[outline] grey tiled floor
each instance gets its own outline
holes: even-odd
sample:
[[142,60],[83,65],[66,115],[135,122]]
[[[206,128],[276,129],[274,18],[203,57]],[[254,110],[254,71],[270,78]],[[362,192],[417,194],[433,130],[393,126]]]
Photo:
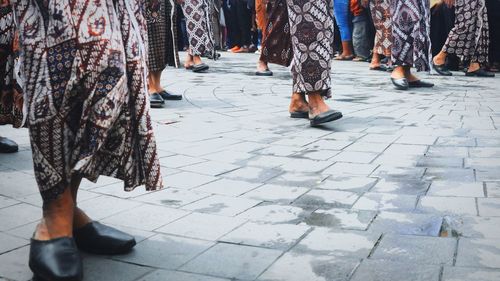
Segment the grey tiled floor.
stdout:
[[[271,66],[276,76],[269,78],[258,78],[252,75],[257,55],[224,53],[220,61],[210,62],[211,70],[205,74],[195,74],[181,70],[166,70],[162,79],[167,88],[184,95],[184,101],[167,103],[165,108],[151,110],[167,189],[147,194],[141,188],[129,193],[122,191],[121,182],[103,176],[97,183],[83,182],[79,205],[93,217],[135,235],[139,243],[131,254],[112,257],[101,257],[84,254],[85,280],[204,281],[253,280],[268,281],[500,281],[500,79],[468,79],[458,72],[452,79],[421,75],[436,84],[436,88],[404,92],[393,91],[387,73],[368,71],[367,64],[335,61],[333,67],[334,99],[328,103],[345,114],[343,119],[320,128],[310,128],[306,120],[288,119],[287,109],[291,87],[291,76],[285,67]],[[0,280],[28,281],[32,276],[27,265],[29,239],[40,216],[41,199],[38,194],[33,173],[27,131],[1,126],[0,135],[15,139],[22,146],[19,153],[0,156]]]

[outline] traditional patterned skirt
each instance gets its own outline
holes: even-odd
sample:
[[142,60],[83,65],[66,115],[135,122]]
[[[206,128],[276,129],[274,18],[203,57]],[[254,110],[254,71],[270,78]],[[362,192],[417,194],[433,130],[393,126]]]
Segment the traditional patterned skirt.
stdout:
[[487,10],[485,0],[455,0],[455,24],[453,28],[450,32],[442,50],[449,54],[455,54],[463,60],[468,62],[487,63],[489,56],[489,30]]
[[430,68],[431,50],[430,35],[430,4],[429,0],[391,0],[391,10],[393,42],[391,52],[392,64],[396,66],[414,66],[420,71],[428,71]]
[[0,0],[0,125],[11,124],[15,127],[19,127],[22,126],[23,118],[23,94],[21,88],[17,82],[15,72],[15,63],[17,58],[18,44],[17,44],[14,20],[12,9],[9,3],[5,0]]
[[375,36],[374,49],[375,52],[386,56],[390,56],[391,52],[392,42],[392,32],[391,23],[390,4],[390,0],[370,0],[370,9],[372,17],[376,32]]
[[146,2],[146,15],[148,35],[148,67],[151,72],[161,72],[167,66],[179,67],[179,60],[177,42],[177,25],[175,4],[174,0],[150,0]]
[[215,57],[214,38],[213,32],[211,24],[210,13],[213,3],[209,0],[184,0],[182,4],[183,13],[186,19],[186,25],[190,50],[189,51],[191,55],[203,56],[206,55],[211,57]]
[[82,176],[94,181],[102,174],[124,180],[125,191],[140,185],[146,185],[147,191],[161,187],[162,183],[156,145],[150,118],[148,101],[146,52],[144,42],[147,36],[145,20],[142,13],[144,9],[138,0],[55,0],[47,1],[17,0],[13,3],[22,48],[21,59],[21,71],[26,98],[28,125],[30,132],[35,174],[43,200],[48,201],[54,199],[68,187],[73,176]]
[[313,92],[319,92],[324,96],[331,97],[331,78],[330,74],[333,55],[333,5],[331,0],[287,0],[289,21],[291,38],[293,53],[292,67],[293,85],[293,92],[307,94]]

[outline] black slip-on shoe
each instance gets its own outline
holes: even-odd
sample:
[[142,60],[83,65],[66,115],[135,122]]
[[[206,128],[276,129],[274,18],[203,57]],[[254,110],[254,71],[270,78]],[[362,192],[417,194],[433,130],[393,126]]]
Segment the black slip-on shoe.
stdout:
[[405,78],[398,78],[400,79],[392,78],[391,76],[391,80],[396,89],[401,90],[408,90],[409,88],[409,84],[407,79]]
[[17,152],[19,148],[18,147],[17,143],[9,139],[4,137],[0,137],[0,153],[12,153]]
[[34,279],[48,281],[81,281],[83,277],[82,260],[73,238],[69,237],[63,237],[45,241],[31,239],[30,253],[29,256],[29,266],[34,274]]
[[495,77],[495,73],[490,72],[485,70],[482,68],[479,69],[475,71],[470,72],[466,72],[466,76],[471,77],[484,77],[488,78]]
[[154,93],[149,95],[150,104],[152,108],[161,108],[164,104],[165,103],[162,97],[159,93]]
[[193,65],[192,70],[193,72],[198,73],[206,71],[209,69],[209,66],[204,63],[199,63],[201,64]]
[[267,69],[263,71],[256,71],[255,74],[257,76],[273,76],[273,72],[268,69]]
[[320,125],[325,123],[334,121],[342,118],[343,116],[341,112],[334,110],[330,110],[319,114],[312,118],[310,118],[310,124],[312,127]]
[[453,75],[449,70],[445,64],[437,65],[433,63],[432,62],[432,67],[438,75],[445,76],[451,76]]
[[290,112],[290,118],[304,118],[308,119],[309,117],[309,112],[307,111],[293,111],[295,112]]
[[77,247],[83,251],[94,254],[107,255],[114,255],[128,253],[136,245],[136,241],[134,237],[117,229],[94,221],[80,228],[73,231],[73,234]]
[[166,90],[164,90],[159,93],[163,100],[182,100],[182,95],[180,95],[174,94]]
[[415,81],[411,81],[407,84],[409,84],[409,88],[429,88],[434,87],[434,84],[429,82],[426,82],[421,80],[417,80]]

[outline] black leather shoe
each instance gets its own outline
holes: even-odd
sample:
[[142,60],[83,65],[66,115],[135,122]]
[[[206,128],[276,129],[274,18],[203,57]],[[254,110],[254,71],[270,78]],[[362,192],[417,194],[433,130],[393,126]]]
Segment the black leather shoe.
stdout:
[[312,118],[310,118],[310,125],[314,127],[325,123],[334,121],[339,119],[343,117],[342,113],[338,111],[332,110],[330,110],[319,114]]
[[442,76],[451,76],[453,75],[446,66],[445,64],[439,65],[437,65],[433,63],[432,64],[433,69],[437,72],[435,73],[437,73]]
[[29,267],[33,272],[36,279],[50,281],[79,281],[83,279],[83,273],[81,257],[76,246],[74,239],[69,237],[63,237],[45,241],[31,239],[31,244],[29,258]]
[[0,153],[13,153],[18,151],[18,145],[13,141],[9,139],[4,137],[0,137]]
[[495,77],[495,74],[491,72],[487,71],[482,68],[481,68],[477,70],[472,72],[466,72],[466,76],[473,77]]
[[106,226],[98,222],[92,222],[82,227],[73,231],[73,235],[78,248],[88,253],[104,255],[114,255],[127,253],[137,244],[134,237],[112,227]]
[[265,76],[270,77],[268,76],[273,76],[273,72],[268,69],[261,71],[260,70],[255,72],[255,75],[258,76]]
[[192,67],[192,71],[196,73],[204,72],[208,70],[209,68],[209,66],[204,63],[199,63],[201,64],[193,65]]
[[165,90],[163,90],[163,91],[159,93],[163,100],[182,100],[182,95],[177,95],[172,93]]
[[151,107],[154,108],[161,108],[164,104],[165,103],[163,99],[160,94],[156,93],[154,93],[149,95],[150,103]]
[[429,88],[434,87],[434,85],[433,83],[425,82],[421,80],[417,80],[415,81],[411,81],[407,84],[409,84],[409,88]]
[[392,78],[391,76],[391,80],[396,89],[401,90],[408,90],[409,88],[409,84],[407,79],[405,78],[398,78],[400,79]]

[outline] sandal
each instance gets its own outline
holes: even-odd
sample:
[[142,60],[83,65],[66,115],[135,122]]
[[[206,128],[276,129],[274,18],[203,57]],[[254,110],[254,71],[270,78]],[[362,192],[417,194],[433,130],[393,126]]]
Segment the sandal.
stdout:
[[329,122],[331,122],[342,118],[343,116],[341,112],[334,110],[329,110],[327,111],[319,114],[312,118],[310,118],[310,125],[313,127]]
[[344,61],[351,61],[355,58],[354,57],[353,55],[348,56],[340,55],[336,57],[335,60]]

